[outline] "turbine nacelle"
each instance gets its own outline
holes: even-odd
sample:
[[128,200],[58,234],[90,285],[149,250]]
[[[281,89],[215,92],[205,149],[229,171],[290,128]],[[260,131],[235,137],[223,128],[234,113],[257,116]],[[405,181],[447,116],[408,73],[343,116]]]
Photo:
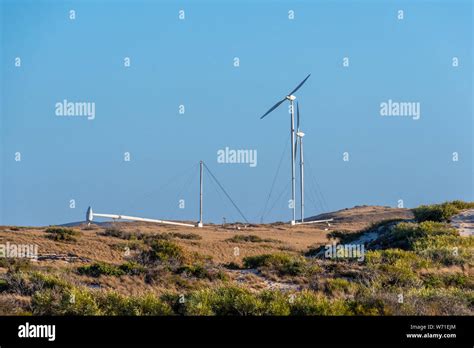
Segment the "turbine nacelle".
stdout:
[[299,130],[296,134],[298,137],[303,138],[305,135],[306,134],[300,131]]
[[89,206],[86,213],[86,221],[89,223],[93,221],[93,218],[94,216],[92,208]]
[[292,95],[288,95],[287,97],[286,95],[286,99],[292,101],[296,100],[296,96]]

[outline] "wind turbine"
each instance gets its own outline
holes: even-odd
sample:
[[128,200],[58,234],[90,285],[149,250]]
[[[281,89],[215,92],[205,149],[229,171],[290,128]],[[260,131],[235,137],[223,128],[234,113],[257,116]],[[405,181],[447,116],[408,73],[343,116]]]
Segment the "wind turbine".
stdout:
[[277,108],[284,102],[287,100],[290,102],[291,118],[290,130],[291,136],[291,169],[292,191],[292,216],[291,225],[295,225],[296,221],[295,190],[296,192],[295,181],[295,140],[294,117],[294,101],[296,98],[293,94],[301,88],[301,87],[312,74],[308,74],[304,80],[295,88],[287,95],[281,100],[271,107],[261,118],[261,120]]

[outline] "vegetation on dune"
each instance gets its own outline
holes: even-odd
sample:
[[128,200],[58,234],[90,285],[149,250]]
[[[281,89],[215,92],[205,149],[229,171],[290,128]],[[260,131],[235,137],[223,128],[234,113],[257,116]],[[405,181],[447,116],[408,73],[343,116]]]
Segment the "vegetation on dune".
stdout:
[[137,275],[144,272],[145,268],[141,265],[133,261],[129,261],[118,266],[101,262],[97,262],[92,264],[79,267],[77,270],[79,274],[94,277],[98,277],[103,275],[108,276],[120,276],[128,274],[129,275]]
[[6,268],[9,272],[20,272],[28,270],[31,268],[31,263],[30,259],[26,258],[11,258],[4,257],[0,258],[0,267]]
[[83,288],[74,287],[63,291],[56,289],[49,289],[38,292],[33,295],[31,305],[32,314],[37,315],[105,315],[109,316],[120,315],[136,316],[153,315],[169,315],[174,314],[168,305],[153,294],[147,294],[139,296],[125,296],[112,291],[108,292],[96,292]]
[[226,239],[226,241],[235,243],[248,242],[253,243],[272,242],[279,242],[278,240],[272,239],[264,239],[258,236],[254,235],[234,235],[232,238]]
[[128,240],[141,240],[147,243],[150,243],[156,240],[170,240],[174,239],[195,240],[199,240],[203,238],[200,235],[193,233],[167,232],[169,233],[151,233],[135,232],[125,231],[120,229],[114,228],[107,228],[101,235],[108,236]]
[[[38,315],[189,315],[208,316],[212,315],[223,316],[257,316],[266,315],[281,316],[294,315],[299,316],[322,315],[371,315],[390,314],[391,308],[383,300],[365,297],[358,299],[330,298],[314,291],[306,290],[296,293],[284,293],[273,290],[267,290],[256,293],[251,292],[247,289],[235,286],[228,286],[196,290],[185,294],[167,294],[160,296],[150,293],[139,296],[125,296],[112,291],[98,291],[75,287],[62,289],[45,289],[33,295],[30,307],[31,313]],[[432,296],[438,294],[434,292]]]
[[[447,223],[456,212],[473,207],[474,203],[454,201],[414,209],[415,221],[388,220],[376,223],[357,233],[331,232],[330,237],[338,239],[340,243],[352,243],[368,232],[377,232],[374,239],[366,243],[363,260],[344,258],[335,260],[307,257],[295,250],[274,252],[238,258],[223,267],[208,257],[189,250],[185,245],[201,243],[179,242],[175,239],[197,240],[201,237],[192,233],[145,233],[108,229],[100,235],[122,239],[127,246],[136,245],[136,252],[121,263],[114,261],[97,261],[70,268],[55,268],[23,259],[0,258],[0,267],[5,269],[0,273],[0,314],[45,315],[279,315],[474,315],[474,280],[471,274],[474,254],[474,237],[463,237]],[[231,254],[233,246],[228,243],[245,243],[251,254],[262,247],[256,243],[276,241],[253,235],[241,235],[237,234],[222,243]],[[67,228],[51,227],[46,230],[49,237],[59,241],[75,241],[80,232]],[[311,249],[307,256],[314,256],[321,247]],[[117,240],[111,239],[111,250],[116,250]],[[118,282],[130,285],[114,288]],[[63,248],[68,245],[56,245]]]
[[403,219],[387,219],[371,224],[367,227],[357,232],[353,233],[349,233],[346,231],[333,231],[328,234],[328,238],[334,239],[338,239],[340,243],[345,244],[349,244],[354,241],[358,239],[368,232],[375,232],[382,233],[386,231],[399,222],[403,221]]
[[258,269],[262,271],[274,271],[281,275],[288,275],[293,276],[300,275],[304,273],[306,269],[306,261],[302,256],[293,255],[282,253],[276,253],[272,254],[266,254],[246,257],[242,260],[245,268],[251,268]]
[[431,221],[438,222],[446,222],[450,221],[451,217],[457,214],[461,211],[466,209],[470,209],[474,208],[474,202],[467,202],[456,200],[439,204],[427,205],[423,205],[416,208],[412,209],[413,213],[417,222]]
[[414,250],[417,243],[428,238],[444,236],[449,236],[461,238],[455,229],[450,227],[444,223],[428,221],[425,221],[419,224],[415,223],[399,223],[392,229],[390,233],[385,234],[380,238],[378,239],[377,243],[382,248],[398,248],[406,250]]
[[471,264],[473,260],[474,244],[474,238],[470,237],[462,237],[455,229],[444,223],[428,221],[420,223],[400,223],[393,228],[391,232],[383,235],[374,243],[378,248],[387,249],[392,249],[397,248],[413,252],[426,258],[446,266],[453,265]]
[[121,269],[114,265],[110,265],[102,262],[98,262],[90,265],[81,266],[77,270],[79,274],[94,277],[98,277],[102,275],[115,276],[120,276],[125,274]]
[[228,279],[225,273],[220,269],[212,268],[201,263],[198,263],[190,265],[185,265],[177,269],[176,273],[200,279],[207,279],[211,281],[220,279],[224,281]]
[[159,262],[172,262],[170,261],[180,262],[184,261],[185,257],[184,251],[182,247],[172,242],[165,240],[156,240],[150,245],[150,249],[142,252],[140,259],[145,264],[153,264]]
[[80,232],[73,229],[68,228],[56,227],[50,227],[44,231],[50,234],[47,237],[53,240],[57,241],[72,242],[76,242],[77,238],[80,234]]

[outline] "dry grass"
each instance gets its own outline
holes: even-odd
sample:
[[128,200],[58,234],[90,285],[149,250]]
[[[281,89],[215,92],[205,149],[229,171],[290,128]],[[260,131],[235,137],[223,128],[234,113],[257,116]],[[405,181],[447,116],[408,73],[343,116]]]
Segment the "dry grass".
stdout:
[[[201,240],[190,240],[173,237],[173,241],[191,251],[210,256],[217,263],[240,262],[244,257],[267,253],[271,253],[283,250],[304,251],[310,246],[327,244],[333,242],[326,236],[333,230],[343,230],[349,232],[359,231],[375,222],[387,219],[400,218],[412,218],[410,210],[379,207],[358,207],[340,211],[330,214],[335,220],[329,227],[325,224],[303,225],[291,227],[286,224],[278,225],[255,225],[251,227],[240,226],[240,229],[229,229],[229,226],[211,225],[201,229],[185,228],[173,226],[162,226],[150,223],[114,223],[114,228],[129,232],[139,232],[145,234],[184,233],[195,233],[201,236]],[[74,254],[91,260],[117,264],[126,261],[125,250],[121,250],[121,246],[125,247],[128,243],[121,239],[102,235],[107,227],[98,225],[91,230],[85,230],[85,226],[81,226],[81,234],[75,244],[51,240],[47,238],[46,228],[23,228],[13,232],[9,226],[0,227],[0,243],[8,242],[18,244],[37,244],[39,254]],[[278,243],[235,243],[227,240],[238,235],[251,235],[255,235],[265,240],[278,240]],[[234,255],[234,247],[239,247],[239,257]],[[49,262],[53,265],[60,262]]]
[[[46,228],[34,227],[17,228],[9,226],[0,226],[0,243],[25,244],[37,244],[39,256],[60,255],[71,258],[66,260],[46,259],[31,264],[32,269],[54,274],[71,283],[106,290],[114,290],[125,295],[140,295],[148,293],[163,294],[169,292],[185,292],[189,290],[209,287],[227,281],[231,283],[245,283],[249,289],[258,290],[268,288],[268,279],[251,273],[245,274],[223,268],[226,264],[233,263],[240,265],[245,257],[275,253],[302,254],[311,246],[330,244],[335,241],[328,239],[328,234],[334,230],[356,232],[382,220],[401,218],[412,219],[410,210],[381,207],[358,207],[339,211],[323,216],[336,219],[329,227],[325,224],[303,225],[291,227],[287,224],[263,224],[247,226],[241,225],[212,225],[199,229],[134,222],[115,223],[111,226],[95,225],[87,229],[85,225],[74,227],[81,232],[74,243],[50,240]],[[207,257],[212,265],[224,269],[228,279],[212,281],[179,275],[167,270],[161,271],[151,276],[102,276],[94,278],[78,274],[77,267],[98,261],[119,266],[140,254],[140,248],[148,248],[146,240],[130,240],[103,234],[107,228],[113,228],[125,232],[146,235],[167,235],[167,239],[178,245],[190,255],[196,253],[204,259]],[[28,301],[28,298],[2,295],[0,301],[0,309],[16,307],[17,301]],[[237,235],[253,235],[262,238],[262,242],[230,241]],[[299,286],[297,280],[294,285],[277,283],[285,281],[277,278],[271,279],[279,286]],[[183,234],[195,233],[202,238],[186,239]],[[5,269],[0,266],[0,272],[4,273]],[[127,245],[132,249],[127,251]]]

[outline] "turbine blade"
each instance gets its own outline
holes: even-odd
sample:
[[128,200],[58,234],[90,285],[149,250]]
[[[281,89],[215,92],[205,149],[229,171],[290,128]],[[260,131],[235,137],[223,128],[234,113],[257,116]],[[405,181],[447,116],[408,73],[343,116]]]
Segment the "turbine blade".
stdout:
[[259,118],[262,119],[274,110],[283,103],[286,99],[286,96],[285,98],[278,102],[267,111],[264,115]]
[[296,157],[298,152],[298,137],[295,138],[294,154],[295,161],[296,161]]
[[295,89],[288,94],[289,95],[291,95],[297,91],[306,81],[311,75],[312,74],[308,74],[308,75]]

